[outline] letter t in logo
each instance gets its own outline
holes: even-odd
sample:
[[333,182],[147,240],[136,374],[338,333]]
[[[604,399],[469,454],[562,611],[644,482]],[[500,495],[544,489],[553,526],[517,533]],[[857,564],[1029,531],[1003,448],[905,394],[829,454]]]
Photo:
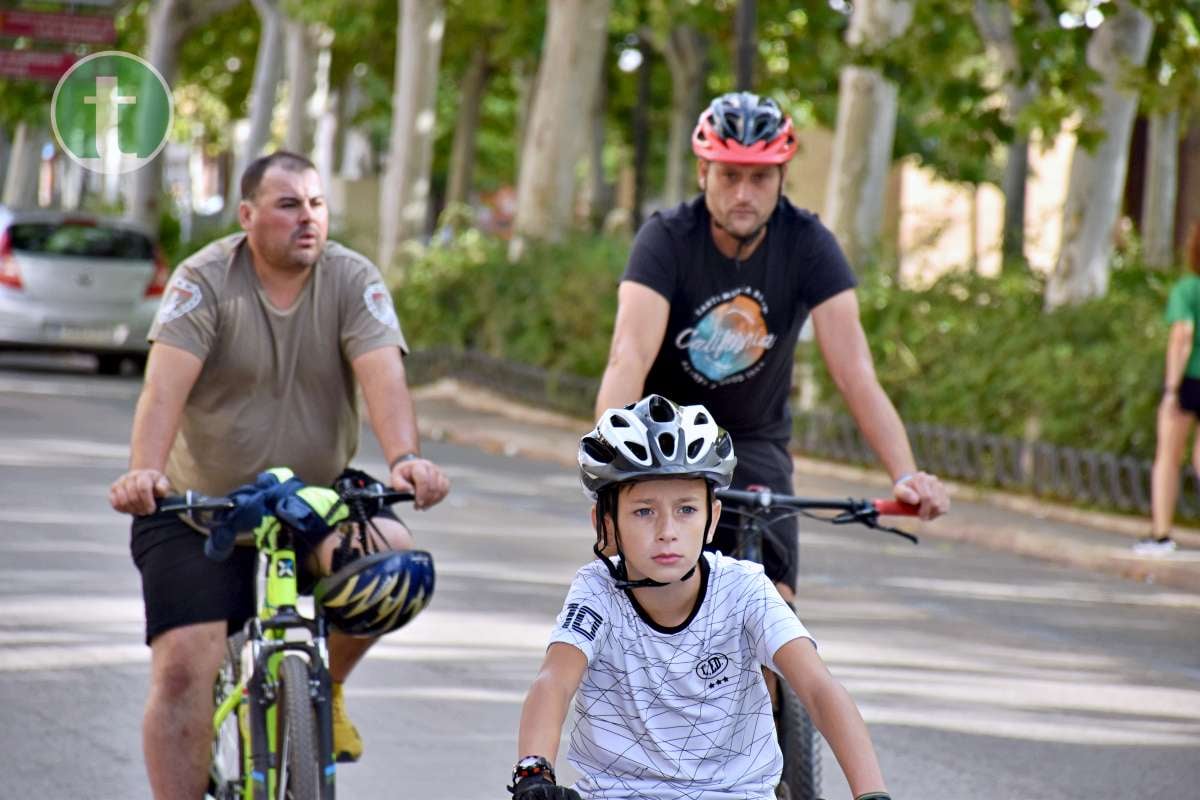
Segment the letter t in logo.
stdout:
[[96,95],[83,98],[83,103],[95,106],[96,138],[96,150],[101,160],[108,160],[107,147],[111,137],[115,143],[116,151],[113,156],[120,155],[119,136],[117,132],[119,121],[119,105],[136,105],[136,97],[118,94],[118,82],[115,76],[96,76]]

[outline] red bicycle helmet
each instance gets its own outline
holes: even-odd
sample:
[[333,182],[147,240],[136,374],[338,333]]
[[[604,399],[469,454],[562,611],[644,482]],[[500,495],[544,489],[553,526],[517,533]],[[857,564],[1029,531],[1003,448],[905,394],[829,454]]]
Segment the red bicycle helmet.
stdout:
[[775,100],[744,92],[720,95],[701,113],[692,136],[692,149],[697,158],[723,163],[780,165],[786,163],[796,152],[798,144],[790,117],[784,115]]

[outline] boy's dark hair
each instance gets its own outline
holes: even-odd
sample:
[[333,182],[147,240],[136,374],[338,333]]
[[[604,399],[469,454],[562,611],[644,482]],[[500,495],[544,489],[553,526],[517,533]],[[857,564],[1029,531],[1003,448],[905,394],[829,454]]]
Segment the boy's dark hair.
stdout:
[[278,150],[269,154],[260,157],[251,162],[244,171],[240,182],[241,198],[244,202],[253,200],[265,173],[271,167],[277,165],[286,170],[294,172],[302,172],[308,170],[316,170],[315,164],[305,156],[286,150]]

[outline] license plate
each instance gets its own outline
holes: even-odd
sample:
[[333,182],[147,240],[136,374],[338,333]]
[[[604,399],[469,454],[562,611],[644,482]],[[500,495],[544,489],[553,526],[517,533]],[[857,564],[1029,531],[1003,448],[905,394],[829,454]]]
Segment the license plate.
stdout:
[[122,344],[128,335],[128,331],[122,326],[86,326],[57,323],[46,323],[45,328],[48,335],[64,342],[104,345]]

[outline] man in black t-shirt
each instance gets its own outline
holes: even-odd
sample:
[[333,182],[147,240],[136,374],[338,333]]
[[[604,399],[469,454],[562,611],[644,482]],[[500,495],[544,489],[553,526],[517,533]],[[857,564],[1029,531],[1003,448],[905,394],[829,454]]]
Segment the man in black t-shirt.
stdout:
[[[701,115],[692,139],[701,197],[652,216],[638,233],[619,290],[619,302],[609,360],[596,403],[596,413],[633,402],[647,393],[659,393],[681,404],[704,404],[732,435],[738,460],[732,486],[765,485],[778,492],[792,492],[791,419],[788,403],[795,345],[805,318],[811,313],[817,340],[830,372],[865,437],[893,479],[896,498],[920,506],[920,517],[930,519],[949,510],[948,494],[938,478],[917,469],[903,424],[875,376],[873,362],[859,318],[855,278],[834,236],[813,214],[795,207],[781,194],[786,165],[797,147],[791,122],[772,100],[744,92],[718,96]],[[764,567],[789,602],[793,596],[797,567],[795,526],[778,525],[764,548]],[[713,547],[730,553],[737,522],[727,517],[717,533]]]

